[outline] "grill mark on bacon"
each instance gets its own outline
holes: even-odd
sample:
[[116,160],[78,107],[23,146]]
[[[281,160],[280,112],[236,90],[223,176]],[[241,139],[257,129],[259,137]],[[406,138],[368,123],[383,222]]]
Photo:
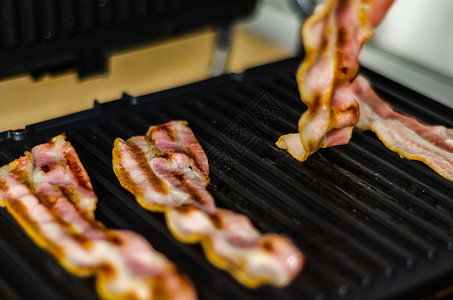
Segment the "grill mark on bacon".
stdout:
[[341,79],[338,74],[338,73],[342,67],[342,64],[344,60],[344,53],[341,51],[339,51],[335,54],[336,58],[336,64],[337,66],[335,72],[334,70],[334,74],[337,76],[333,79],[333,86],[336,87],[336,85],[341,83]]
[[177,139],[175,134],[172,128],[171,128],[165,124],[163,126],[162,124],[159,128],[165,131],[168,136],[174,141],[176,142],[179,139]]
[[26,225],[28,227],[32,226],[33,227],[36,222],[31,218],[30,217],[27,210],[23,204],[19,201],[6,201],[6,207],[8,211],[15,219],[19,221],[19,222],[22,226]]
[[[186,130],[187,122],[183,121],[179,121],[176,126],[179,128],[173,128],[167,124],[163,124],[149,129],[146,136],[153,141],[153,144],[160,153],[167,153],[171,154],[182,153],[186,155],[192,162],[194,167],[206,177],[209,171],[208,169],[208,165],[203,163],[206,159],[205,153],[199,144],[190,142],[195,138],[190,130]],[[172,143],[168,143],[167,139],[163,144],[160,138],[165,137],[169,139]],[[161,131],[163,131],[163,135],[160,135]],[[189,140],[186,144],[185,140]]]
[[[170,162],[160,157],[156,157],[152,164],[153,168],[158,176],[162,177],[162,181],[165,181],[168,186],[168,189],[172,191],[170,193],[170,199],[173,203],[174,206],[180,207],[191,206],[195,202],[200,202],[200,199],[195,199],[196,194],[193,190],[192,186],[188,183],[184,175],[180,169],[174,168],[170,166]],[[171,194],[174,190],[178,194]],[[171,155],[167,158],[172,158],[175,156]]]
[[[138,137],[133,137],[124,143],[135,144],[140,151],[147,154],[153,153],[147,156],[149,165],[169,186],[172,191],[181,192],[195,201],[185,201],[175,207],[173,199],[166,199],[167,204],[157,209],[153,203],[162,203],[163,199],[147,199],[150,203],[144,202],[139,192],[135,194],[139,203],[144,207],[153,211],[163,211],[169,228],[175,237],[184,242],[191,243],[201,243],[208,260],[218,267],[227,270],[239,281],[243,284],[250,287],[256,287],[266,283],[282,286],[286,285],[298,274],[303,264],[303,257],[299,250],[287,239],[281,236],[259,233],[245,216],[227,210],[216,208],[212,197],[205,188],[209,181],[206,155],[185,121],[175,121],[157,126],[151,126],[147,132],[150,140],[155,139],[153,143],[142,143],[145,139]],[[121,168],[122,161],[118,159],[124,149],[117,138],[113,152],[113,165],[121,185],[134,194],[138,187],[130,186],[131,182],[124,181],[121,172],[127,172],[126,168]],[[176,138],[172,143],[162,128],[171,128]],[[273,246],[274,241],[280,243],[287,251],[276,251]],[[188,154],[188,146],[195,152],[193,160]],[[197,159],[200,163],[201,169],[194,165]],[[256,270],[267,270],[267,274],[262,274]],[[161,197],[158,193],[152,197]]]
[[156,283],[155,287],[156,287],[153,292],[153,296],[157,299],[168,299],[172,296],[171,295],[170,291],[166,288],[164,288],[164,285],[159,282],[159,278],[157,281],[156,279]]
[[51,171],[51,166],[47,165],[43,165],[45,166],[41,166],[41,170],[45,173],[47,173]]
[[119,246],[125,245],[124,244],[123,240],[116,236],[117,235],[112,234],[108,234],[109,241],[111,241],[114,245]]
[[[44,236],[39,233],[39,223],[30,216],[26,207],[20,200],[15,200],[7,199],[3,204],[11,215],[21,226],[34,241],[40,246],[45,248],[54,256],[61,262],[64,263],[62,259],[64,252],[63,248],[57,243],[55,241],[49,240]],[[85,267],[76,268],[70,264],[69,266],[73,271],[81,274],[82,275],[87,275],[90,271]],[[77,239],[77,237],[73,237],[75,241],[80,242],[77,244],[85,248],[86,243]],[[55,216],[51,216],[53,222],[58,222]],[[4,189],[1,190],[6,194],[8,194],[8,191]]]
[[96,205],[97,200],[95,196],[88,176],[85,171],[83,166],[79,160],[77,155],[71,145],[64,141],[64,134],[49,143],[39,145],[33,148],[30,153],[26,153],[26,156],[30,156],[32,162],[33,168],[37,168],[42,171],[48,183],[54,186],[58,186],[60,191],[65,191],[64,195],[70,198],[77,211],[88,218],[92,218]]
[[184,152],[193,162],[195,166],[198,170],[203,171],[204,168],[203,167],[200,163],[196,157],[196,156],[193,150],[191,149],[186,150],[188,151],[184,151]]
[[[121,167],[120,170],[122,178],[123,181],[126,182],[132,186],[133,186],[133,180],[132,180],[130,175],[126,172],[124,168]],[[139,195],[143,196],[143,195],[139,189],[135,189],[137,190],[129,191],[135,195]]]
[[203,202],[202,196],[199,194],[198,190],[193,188],[193,187],[187,180],[185,174],[175,171],[175,177],[181,184],[184,190],[187,190],[190,194],[196,203],[200,203]]
[[302,29],[302,35],[306,54],[303,62],[299,68],[296,75],[301,100],[307,105],[308,109],[299,119],[298,126],[300,143],[296,140],[293,134],[282,135],[276,143],[277,147],[287,150],[296,159],[304,161],[318,149],[348,143],[351,136],[350,128],[358,122],[359,113],[353,112],[355,103],[347,110],[336,102],[344,102],[348,104],[355,101],[351,93],[347,94],[343,88],[347,87],[350,92],[350,85],[357,73],[359,66],[358,56],[363,43],[372,36],[372,31],[382,20],[394,0],[329,0],[316,6],[315,12],[305,23]]
[[88,178],[86,178],[85,173],[86,175],[85,170],[81,166],[79,161],[75,159],[73,155],[70,153],[66,152],[65,154],[64,152],[64,161],[65,165],[67,165],[80,185],[81,186],[86,189],[89,190],[91,189],[91,185]]
[[[194,299],[196,295],[189,281],[178,273],[173,265],[153,250],[146,240],[135,233],[117,230],[108,230],[100,223],[96,221],[90,211],[78,208],[78,203],[85,197],[95,197],[88,177],[75,152],[70,144],[64,140],[64,136],[57,136],[48,143],[37,146],[29,153],[6,166],[0,168],[0,205],[5,206],[10,213],[35,242],[51,254],[66,268],[77,275],[95,275],[99,295],[104,298],[140,298],[167,297],[155,299],[182,298]],[[62,164],[69,158],[78,168],[78,176],[88,180],[85,186],[80,185],[79,181],[70,176],[57,181],[53,172],[62,171],[61,166],[65,167],[65,172],[74,174],[72,166]],[[71,157],[60,155],[65,147]],[[94,212],[95,205],[89,208]],[[54,167],[41,168],[46,165]],[[156,293],[157,289],[164,292]],[[158,288],[157,283],[163,285]],[[66,182],[69,177],[71,182]]]
[[86,248],[90,246],[89,239],[88,239],[81,234],[80,234],[71,226],[73,225],[69,223],[57,213],[57,211],[55,207],[57,200],[57,199],[44,195],[35,194],[43,206],[45,206],[54,217],[56,222],[63,228],[67,228],[70,233],[71,231],[73,239],[82,246]]
[[[116,273],[117,273],[115,269],[111,264],[104,262],[105,263],[101,263],[97,268],[99,273],[100,273],[104,276],[112,278],[113,277],[115,277]],[[132,297],[132,295],[129,295],[129,297]]]
[[154,144],[161,153],[165,152],[165,149],[161,149],[158,144],[157,146],[155,143],[159,139],[155,139],[154,136],[159,134],[161,130],[165,133],[163,134],[168,137],[172,143],[178,143],[178,140],[175,133],[172,129],[167,127],[166,124],[161,124],[163,125],[156,126],[148,131],[147,136],[148,136],[150,141],[153,141]]
[[[43,238],[37,238],[37,234],[35,232],[36,222],[30,217],[26,208],[20,201],[6,201],[5,206],[10,215],[14,218],[27,233],[31,238],[35,240],[35,242],[42,246],[43,242]],[[56,257],[60,257],[64,254],[64,250],[59,245],[55,243],[50,241],[46,241],[49,245],[49,252]],[[86,245],[86,242],[80,241],[80,245]],[[82,271],[84,273],[88,271]]]
[[203,149],[196,139],[193,133],[187,125],[187,122],[181,121],[176,123],[179,130],[173,130],[179,134],[177,134],[179,145],[183,148],[186,155],[190,158],[197,169],[205,178],[205,180],[209,180],[208,176],[209,174],[209,165],[207,161],[207,157]]
[[167,152],[163,152],[165,153],[159,154],[159,157],[161,157],[167,160],[171,160],[173,155],[174,154]]
[[339,26],[337,34],[337,47],[342,48],[340,47],[344,46],[347,40],[347,28],[346,30],[343,26]]
[[309,103],[308,107],[309,107],[311,111],[317,111],[322,105],[322,95],[320,93],[316,93],[313,98],[313,101]]
[[360,114],[359,113],[359,107],[357,103],[354,103],[342,109],[337,109],[338,116],[339,115],[350,115],[354,118],[359,118]]
[[[58,186],[58,192],[61,192],[61,197],[57,199],[61,202],[57,203],[56,198],[49,197],[45,194],[36,194],[40,200],[58,219],[62,225],[69,229],[73,233],[75,237],[82,241],[83,240],[87,242],[94,236],[107,240],[115,244],[119,245],[108,232],[105,232],[106,228],[100,223],[93,219],[91,214],[78,208],[75,204],[78,199],[77,193],[72,190],[63,186]],[[85,232],[79,233],[73,226],[76,224],[71,223],[70,220],[66,220],[58,211],[59,209],[55,206],[59,204],[66,207],[66,211],[69,208],[79,215],[85,224],[90,230],[89,235]]]
[[181,206],[173,208],[174,209],[180,214],[189,214],[192,210],[197,209],[192,206],[188,207]]
[[[161,179],[151,168],[148,164],[147,161],[146,156],[138,149],[135,146],[131,145],[132,154],[136,161],[139,165],[139,167],[143,169],[144,172],[148,178],[149,182],[152,183],[153,187],[155,187],[156,191],[163,194],[167,194],[169,193],[169,189],[167,187]],[[127,174],[127,172],[124,173]]]
[[[185,192],[191,196],[195,203],[201,203],[203,202],[203,198],[198,191],[198,190],[193,187],[188,181],[185,175],[179,171],[175,170],[172,174],[177,181],[180,185],[178,187],[180,190]],[[192,206],[192,203],[184,202],[185,203],[181,203],[182,207],[188,207]]]
[[272,252],[274,250],[273,243],[272,245],[271,241],[267,240],[263,242],[262,245],[261,245],[264,250],[268,252]]
[[215,228],[219,230],[222,229],[222,221],[221,217],[220,217],[216,214],[211,214],[208,216],[211,222],[214,226]]
[[[149,199],[137,199],[144,207],[155,206],[154,202],[159,203],[170,200],[177,205],[191,205],[193,201],[197,207],[210,211],[214,208],[213,200],[209,193],[205,193],[204,188],[210,180],[206,175],[209,170],[207,163],[207,158],[192,132],[184,121],[172,122],[176,127],[171,129],[177,140],[172,139],[160,128],[169,127],[165,124],[151,127],[148,131],[149,135],[142,137],[138,136],[130,138],[126,143],[134,146],[145,154],[153,171],[165,181],[171,189],[183,193],[183,198],[179,192],[179,197],[162,200],[156,202]],[[188,168],[189,172],[192,176],[184,177],[184,181],[178,180],[174,175],[176,170],[181,168]],[[124,169],[120,167],[114,168],[115,172],[120,177]],[[121,151],[114,151],[114,156],[121,156]],[[114,158],[113,160],[115,165],[119,165],[118,160]],[[186,154],[190,151],[194,154],[190,157]],[[136,189],[134,182],[130,189]],[[196,166],[194,162],[200,162]],[[151,195],[151,197],[157,197],[157,195]],[[181,174],[186,174],[184,170]],[[197,168],[201,165],[202,169]]]
[[58,187],[59,191],[68,199],[69,199],[69,201],[76,211],[87,219],[89,219],[91,218],[91,214],[88,213],[91,213],[80,209],[77,205],[75,205],[79,199],[77,198],[79,198],[77,194],[73,189],[61,185],[59,186]]
[[328,39],[326,38],[322,38],[320,48],[320,53],[322,53],[322,54],[326,52],[327,52],[329,43],[328,44]]

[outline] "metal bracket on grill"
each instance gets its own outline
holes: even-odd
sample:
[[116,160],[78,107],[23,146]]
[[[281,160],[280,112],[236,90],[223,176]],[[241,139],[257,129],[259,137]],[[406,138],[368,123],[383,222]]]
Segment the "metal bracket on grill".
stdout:
[[219,30],[215,47],[212,58],[211,64],[211,68],[210,73],[211,77],[215,77],[225,73],[228,61],[231,43],[231,31],[229,26],[222,26]]

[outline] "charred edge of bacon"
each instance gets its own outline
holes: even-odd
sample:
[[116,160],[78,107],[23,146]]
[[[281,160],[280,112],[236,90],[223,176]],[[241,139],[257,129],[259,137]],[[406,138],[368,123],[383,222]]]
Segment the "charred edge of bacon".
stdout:
[[[167,224],[173,235],[179,240],[186,243],[201,243],[208,260],[216,266],[227,271],[241,283],[251,288],[255,288],[264,284],[272,284],[278,286],[286,286],[301,270],[304,260],[302,253],[285,237],[271,234],[261,234],[253,226],[247,217],[227,210],[215,208],[214,200],[206,188],[209,181],[206,155],[185,121],[173,121],[168,123],[150,127],[146,136],[137,136],[124,141],[116,138],[113,150],[113,167],[121,185],[133,194],[141,205],[148,210],[164,212]],[[171,197],[156,191],[151,182],[146,180],[146,172],[150,169],[168,185]],[[135,169],[140,165],[133,161],[134,157],[131,152],[139,149],[148,160],[149,168]]]
[[65,140],[65,136],[61,135],[53,138],[50,142],[36,146],[22,157],[0,168],[0,204],[4,206],[35,243],[50,253],[64,268],[78,276],[94,275],[96,279],[96,288],[101,298],[108,299],[128,298],[141,299],[172,299],[176,297],[192,299],[196,298],[195,290],[186,276],[180,274],[174,265],[162,255],[156,252],[144,238],[137,234],[129,231],[109,230],[93,218],[97,200],[88,176],[71,144]]

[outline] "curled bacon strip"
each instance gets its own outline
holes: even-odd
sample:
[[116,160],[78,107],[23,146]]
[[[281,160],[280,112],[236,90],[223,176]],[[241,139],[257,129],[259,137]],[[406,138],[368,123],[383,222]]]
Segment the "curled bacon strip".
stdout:
[[143,237],[133,232],[121,230],[109,230],[93,218],[97,200],[88,176],[71,144],[65,140],[65,135],[59,135],[47,143],[36,146],[22,157],[1,168],[0,169],[0,202],[39,246],[45,249],[57,259],[66,269],[79,276],[95,275],[96,285],[100,297],[107,299],[172,299],[176,298],[196,299],[195,292],[189,281],[178,273],[177,268],[162,255],[156,252]]
[[376,133],[380,140],[384,143],[386,147],[408,159],[421,161],[425,163],[438,173],[449,180],[453,181],[453,129],[449,129],[443,126],[428,126],[420,123],[416,120],[407,116],[397,113],[374,92],[368,82],[364,77],[359,76],[354,81],[352,86],[356,99],[360,106],[361,115],[357,127],[362,130],[371,130]]
[[348,143],[352,133],[352,129],[359,119],[359,110],[350,87],[351,82],[356,75],[359,67],[358,58],[362,46],[366,40],[372,36],[372,30],[380,23],[394,0],[329,0],[316,7],[315,12],[305,23],[302,29],[302,35],[306,52],[305,58],[296,75],[302,101],[306,104],[308,109],[301,117],[298,124],[299,133],[283,135],[279,139],[276,144],[279,148],[286,149],[292,156],[301,161],[305,161],[308,157],[319,149]]
[[273,234],[261,234],[253,226],[247,217],[225,209],[216,208],[213,197],[206,189],[209,180],[208,160],[203,150],[185,121],[174,121],[166,124],[150,127],[146,136],[135,136],[126,141],[116,138],[113,153],[113,167],[121,185],[131,192],[142,206],[152,211],[164,211],[169,228],[176,238],[187,243],[195,243],[200,242],[209,261],[218,267],[228,271],[241,283],[252,288],[268,283],[280,286],[288,284],[300,271],[304,261],[301,252],[285,237]]

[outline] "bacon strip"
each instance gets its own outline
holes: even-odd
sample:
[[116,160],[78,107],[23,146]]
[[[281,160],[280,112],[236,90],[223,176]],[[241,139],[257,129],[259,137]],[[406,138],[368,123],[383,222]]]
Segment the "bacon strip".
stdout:
[[305,161],[308,157],[319,149],[348,143],[352,133],[352,129],[359,119],[359,110],[350,87],[352,81],[356,75],[359,67],[358,56],[365,41],[372,36],[372,29],[379,25],[394,0],[329,0],[316,7],[315,12],[305,23],[302,29],[302,35],[306,53],[305,58],[296,75],[302,101],[306,104],[308,109],[301,117],[298,123],[299,137],[299,142],[294,134],[282,135],[276,143],[277,147],[287,150],[292,156],[301,161]]
[[386,147],[408,159],[421,161],[425,163],[438,173],[449,180],[453,181],[453,129],[448,129],[443,126],[429,126],[422,124],[414,119],[396,112],[374,92],[368,82],[364,77],[359,76],[354,81],[352,86],[356,99],[360,106],[361,115],[357,127],[361,130],[371,130],[376,133],[380,140],[384,143]]
[[115,140],[113,152],[113,163],[114,171],[123,187],[131,192],[142,206],[152,211],[164,211],[168,226],[176,238],[185,243],[201,243],[209,261],[218,267],[229,272],[241,283],[252,288],[265,284],[272,284],[285,287],[301,270],[304,260],[303,255],[286,237],[270,234],[261,234],[253,226],[247,217],[231,211],[215,207],[214,199],[206,189],[209,179],[207,157],[185,121],[174,121],[158,126],[151,126],[146,136],[136,136],[125,141],[119,138]]
[[155,251],[143,237],[133,232],[121,230],[109,230],[93,218],[97,200],[88,176],[71,144],[65,140],[65,135],[59,135],[47,143],[36,146],[22,157],[0,168],[0,202],[39,246],[45,249],[51,254],[69,271],[80,276],[94,275],[99,296],[106,299],[130,298],[135,299],[196,299],[195,292],[189,281],[178,273],[177,268],[161,254]]

